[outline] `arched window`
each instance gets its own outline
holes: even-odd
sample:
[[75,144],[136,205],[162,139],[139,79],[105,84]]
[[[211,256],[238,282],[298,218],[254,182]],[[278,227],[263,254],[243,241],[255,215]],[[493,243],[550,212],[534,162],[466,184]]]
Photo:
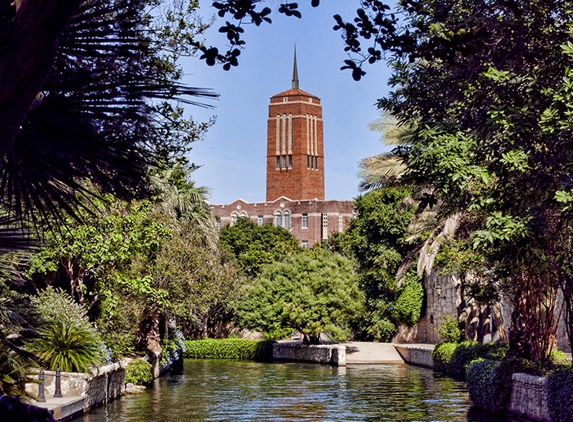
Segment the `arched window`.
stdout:
[[283,216],[283,227],[288,230],[291,228],[291,224],[290,213],[289,211],[284,211]]
[[278,212],[275,212],[275,226],[278,227],[282,227],[282,215],[280,211],[276,211]]
[[235,225],[233,224],[237,223],[238,215],[235,213],[234,212],[231,216],[231,225]]

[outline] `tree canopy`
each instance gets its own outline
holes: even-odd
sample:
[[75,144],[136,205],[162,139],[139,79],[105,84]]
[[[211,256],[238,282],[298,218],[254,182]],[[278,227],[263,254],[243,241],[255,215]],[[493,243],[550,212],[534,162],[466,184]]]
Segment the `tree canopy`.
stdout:
[[257,226],[254,222],[247,218],[238,218],[236,223],[221,228],[220,237],[220,244],[229,248],[236,258],[240,267],[247,276],[252,277],[256,276],[264,265],[273,263],[281,260],[286,256],[300,251],[301,249],[297,241],[287,229],[270,225]]
[[244,298],[237,303],[237,315],[241,325],[268,333],[278,332],[282,329],[288,328],[295,329],[304,335],[307,342],[318,342],[320,333],[325,331],[342,340],[349,335],[349,324],[352,319],[361,313],[364,297],[358,286],[352,261],[337,254],[321,250],[314,250],[289,256],[282,261],[269,264],[263,267],[251,286],[247,289]]

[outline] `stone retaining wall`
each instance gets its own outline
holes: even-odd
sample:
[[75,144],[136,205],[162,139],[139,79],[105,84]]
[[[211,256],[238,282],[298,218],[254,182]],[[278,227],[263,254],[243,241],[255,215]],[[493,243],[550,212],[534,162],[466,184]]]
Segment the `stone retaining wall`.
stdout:
[[546,383],[546,378],[520,373],[516,373],[512,375],[512,386],[510,403],[508,409],[510,412],[534,421],[551,422],[547,404],[547,395],[545,387]]
[[[128,362],[123,360],[119,362],[95,368],[88,373],[61,372],[61,392],[64,397],[75,396],[85,398],[85,410],[106,402],[123,394],[125,387],[125,368]],[[55,371],[45,371],[45,379],[44,383],[46,396],[53,396],[55,389]],[[34,395],[38,394],[38,384],[26,384],[26,390]],[[38,379],[37,374],[33,378]]]
[[299,343],[277,343],[273,345],[273,358],[277,360],[302,361],[315,363],[328,364],[336,366],[346,366],[346,347],[337,345],[303,345]]
[[433,346],[421,346],[401,344],[394,344],[396,349],[402,358],[406,363],[414,365],[433,369],[434,365],[432,356]]

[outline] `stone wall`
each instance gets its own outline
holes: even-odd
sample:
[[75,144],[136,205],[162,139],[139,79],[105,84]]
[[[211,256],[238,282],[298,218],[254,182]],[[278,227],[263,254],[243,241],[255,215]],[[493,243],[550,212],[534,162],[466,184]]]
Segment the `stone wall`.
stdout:
[[551,422],[547,404],[547,394],[545,388],[546,378],[520,373],[512,374],[512,381],[511,398],[508,410],[513,413],[534,421]]
[[396,349],[405,362],[409,364],[433,369],[434,365],[432,356],[433,346],[423,346],[399,344],[395,344]]
[[[413,327],[399,326],[398,331],[392,342],[400,344],[407,343],[425,343],[434,344],[440,341],[438,330],[446,316],[456,317],[461,321],[465,322],[466,334],[469,339],[486,343],[492,341],[506,340],[506,334],[511,322],[511,306],[507,302],[501,301],[493,306],[479,305],[471,299],[463,297],[462,284],[460,278],[454,275],[441,276],[432,271],[430,275],[424,278],[425,304],[425,313],[417,325]],[[571,349],[565,326],[562,294],[559,292],[555,315],[558,322],[556,337],[558,350],[571,353]]]
[[[92,369],[89,373],[77,373],[61,372],[61,391],[63,396],[67,397],[72,396],[85,397],[85,410],[106,402],[123,394],[125,387],[125,368],[127,365],[127,361],[122,361],[115,363]],[[45,379],[44,383],[46,396],[53,396],[55,392],[55,371],[45,371]],[[38,384],[26,384],[26,391],[36,395],[38,392]],[[38,379],[37,374],[33,378]]]
[[300,361],[327,364],[338,366],[346,366],[346,347],[335,345],[303,345],[299,343],[277,343],[273,345],[273,358],[277,360]]

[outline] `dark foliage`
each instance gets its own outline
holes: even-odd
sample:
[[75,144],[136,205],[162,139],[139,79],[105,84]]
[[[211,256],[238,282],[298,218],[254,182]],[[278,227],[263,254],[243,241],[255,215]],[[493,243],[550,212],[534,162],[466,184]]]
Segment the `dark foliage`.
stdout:
[[570,369],[563,369],[551,373],[547,378],[546,388],[547,390],[548,407],[551,418],[554,421],[568,421],[573,420],[573,371]]
[[[147,194],[147,167],[154,162],[154,156],[160,145],[171,141],[160,137],[162,126],[172,124],[161,113],[160,102],[174,100],[201,106],[193,97],[209,98],[216,96],[206,89],[188,87],[177,83],[177,75],[168,59],[164,57],[157,36],[143,23],[147,4],[137,0],[106,1],[97,0],[84,3],[69,22],[60,38],[54,65],[41,91],[36,98],[21,129],[0,168],[0,191],[4,205],[20,214],[33,211],[40,217],[66,212],[77,216],[77,193],[91,194],[82,181],[89,177],[100,192],[108,192],[124,199],[141,197]],[[6,15],[0,26],[8,24],[10,18]],[[2,0],[0,5],[5,7],[11,0]]]

